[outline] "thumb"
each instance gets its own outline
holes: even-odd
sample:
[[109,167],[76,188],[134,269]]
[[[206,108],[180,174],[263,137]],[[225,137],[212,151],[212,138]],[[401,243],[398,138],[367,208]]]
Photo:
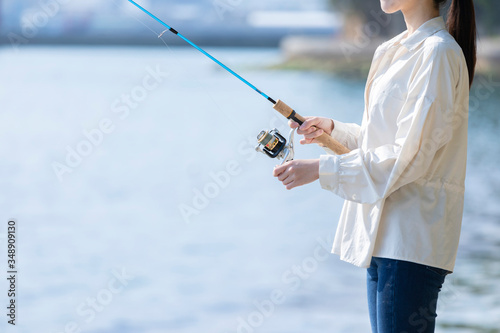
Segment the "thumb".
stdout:
[[273,175],[274,177],[278,177],[281,173],[283,173],[285,169],[284,170],[283,165],[277,165],[273,170]]
[[273,176],[276,177],[277,177],[283,173],[284,172],[285,172],[291,162],[293,162],[294,161],[290,161],[286,163],[285,163],[282,165],[278,165],[274,168],[273,172]]
[[291,129],[300,127],[298,126],[300,125],[296,122],[292,120],[289,120],[288,124]]

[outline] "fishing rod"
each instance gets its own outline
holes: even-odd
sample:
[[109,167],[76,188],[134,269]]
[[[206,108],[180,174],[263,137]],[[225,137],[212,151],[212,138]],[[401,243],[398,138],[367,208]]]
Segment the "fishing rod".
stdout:
[[[295,121],[301,126],[306,119],[300,115],[289,106],[279,99],[276,101],[217,59],[161,20],[156,16],[140,5],[132,0],[127,0],[132,4],[165,27],[171,32],[182,39],[209,58],[272,103],[273,103],[273,108],[286,118]],[[262,131],[257,138],[259,143],[255,149],[273,158],[280,158],[284,159],[283,163],[289,160],[293,159],[293,139],[294,129],[290,133],[288,142],[276,129],[269,131]],[[328,148],[337,154],[341,155],[349,152],[349,150],[328,134],[324,133],[315,139],[319,145]],[[164,31],[159,37],[163,36]]]

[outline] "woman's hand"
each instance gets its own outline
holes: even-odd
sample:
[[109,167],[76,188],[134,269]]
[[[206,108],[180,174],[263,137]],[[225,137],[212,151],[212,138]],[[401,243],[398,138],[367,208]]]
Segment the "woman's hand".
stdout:
[[[319,179],[319,159],[312,160],[294,160],[274,168],[273,175],[279,179],[288,190],[311,183]],[[320,136],[324,133],[331,134],[334,128],[334,123],[332,119],[320,117],[305,117],[305,122],[299,127],[298,123],[292,120],[288,121],[291,128],[298,128],[297,133],[305,136],[300,142],[302,144],[308,144],[315,143],[314,139]]]
[[324,133],[326,133],[330,136],[334,128],[334,123],[332,119],[320,117],[305,117],[306,121],[299,127],[298,123],[292,120],[289,121],[289,126],[292,128],[298,128],[297,134],[304,135],[304,139],[300,140],[300,144],[308,144],[315,143],[314,139],[320,136]]
[[315,159],[313,160],[295,160],[291,161],[279,166],[276,166],[273,173],[274,176],[285,185],[287,190],[290,190],[296,187],[308,184],[318,179],[319,179],[319,159]]

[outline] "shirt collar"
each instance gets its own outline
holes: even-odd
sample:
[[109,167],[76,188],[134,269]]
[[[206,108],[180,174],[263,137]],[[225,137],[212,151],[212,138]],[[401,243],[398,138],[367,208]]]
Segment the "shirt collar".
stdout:
[[[421,44],[425,39],[433,35],[439,31],[447,29],[443,17],[439,16],[428,21],[423,24],[412,34],[409,37],[401,39],[400,44],[407,48],[410,52],[411,51]],[[407,32],[406,33],[402,36],[406,36]]]

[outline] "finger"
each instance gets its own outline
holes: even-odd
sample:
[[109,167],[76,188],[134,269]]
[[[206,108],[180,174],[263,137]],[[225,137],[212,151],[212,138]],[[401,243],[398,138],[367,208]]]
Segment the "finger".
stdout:
[[319,124],[321,120],[320,118],[316,117],[309,117],[311,118],[307,118],[300,127],[300,130],[304,130],[303,131],[307,130],[311,127]]
[[302,145],[307,144],[315,143],[315,139],[323,134],[325,132],[322,130],[318,130],[310,134],[304,136],[304,139],[301,139],[300,142]]
[[312,144],[313,142],[313,140],[309,139],[301,139],[300,142],[300,144],[304,145],[308,144]]
[[[288,125],[292,128],[297,128],[301,126],[302,124],[297,123],[297,122],[292,119],[290,119],[288,123]],[[303,118],[306,120],[312,117],[307,116]]]
[[283,185],[287,186],[294,182],[294,178],[290,176],[288,177],[284,180],[282,181],[283,183]]
[[324,131],[320,129],[319,129],[315,131],[305,135],[303,136],[307,139],[309,139],[311,140],[316,138],[320,136],[324,133]]
[[314,127],[310,127],[306,129],[301,129],[300,126],[297,130],[297,134],[302,135],[306,135],[311,133],[315,131],[316,130],[318,130]]
[[289,184],[284,187],[288,190],[291,190],[296,187],[297,187],[297,183],[294,181]]
[[296,122],[292,120],[289,120],[288,124],[291,129],[300,127],[298,126],[300,125]]
[[273,171],[273,176],[276,177],[280,176],[282,173],[286,171],[290,163],[294,161],[290,161],[285,163],[284,164],[275,166],[275,167]]
[[311,134],[319,130],[323,130],[314,126],[313,126],[311,127],[306,130],[297,130],[297,133],[301,135],[306,135]]
[[284,182],[291,176],[288,174],[284,173],[282,174],[278,177],[278,179],[279,181]]
[[297,133],[301,135],[306,133],[310,130],[313,125],[306,119],[298,128],[297,131]]

